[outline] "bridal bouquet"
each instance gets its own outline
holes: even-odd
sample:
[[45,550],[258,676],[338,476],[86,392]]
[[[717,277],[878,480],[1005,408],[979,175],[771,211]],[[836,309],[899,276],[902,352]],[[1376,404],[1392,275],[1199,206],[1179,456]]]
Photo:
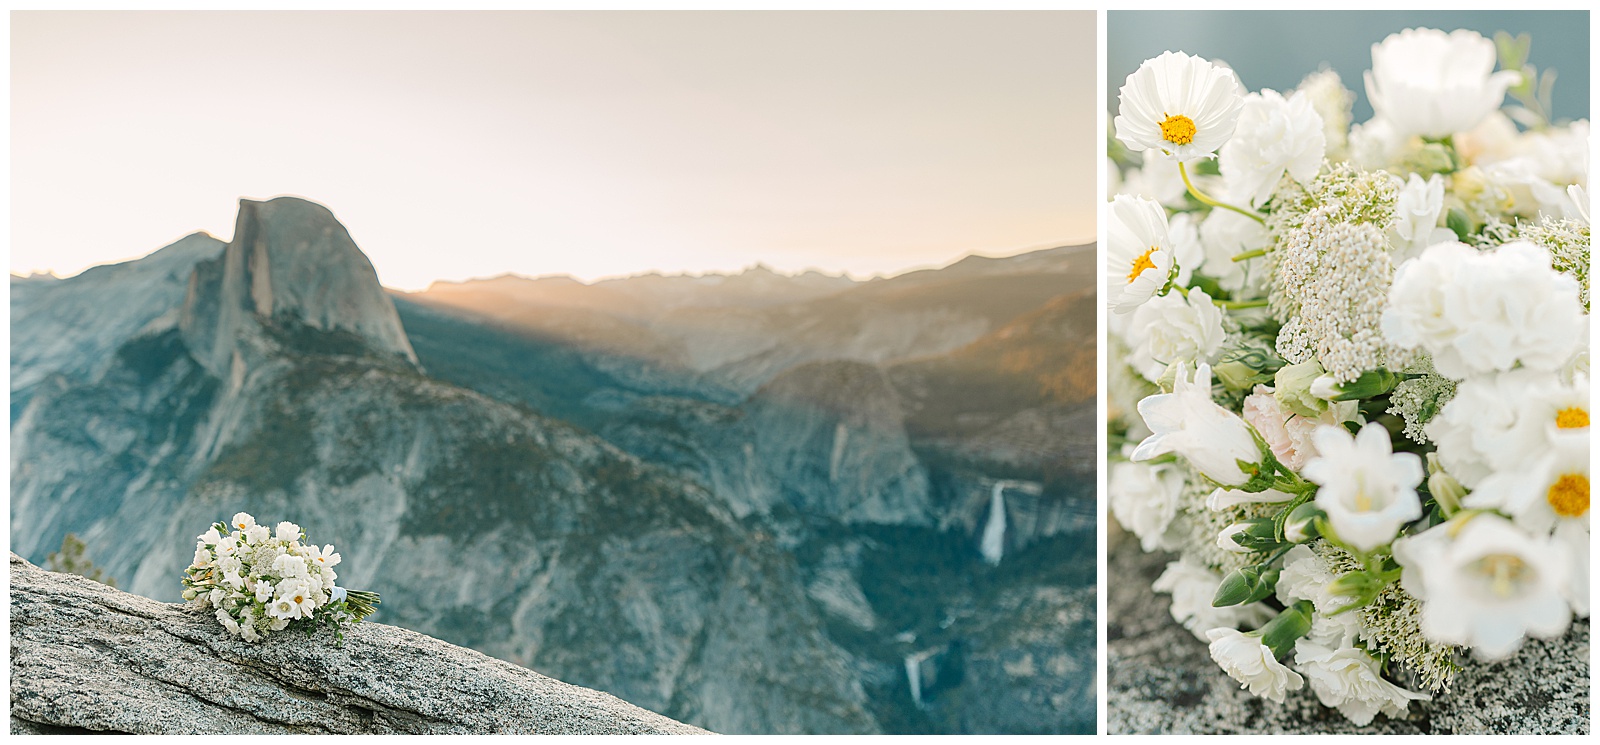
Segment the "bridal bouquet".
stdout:
[[1364,83],[1376,116],[1351,127],[1352,95],[1333,71],[1314,72],[1295,90],[1246,92],[1231,69],[1175,51],[1147,61],[1122,85],[1115,129],[1106,279],[1110,301],[1111,509],[1145,549],[1179,554],[1152,588],[1172,595],[1171,614],[1200,640],[1223,670],[1256,695],[1278,702],[1303,687],[1359,725],[1444,692],[1463,665],[1508,657],[1529,637],[1552,638],[1589,612],[1589,302],[1588,123],[1549,120],[1551,76],[1526,64],[1527,38],[1489,40],[1473,32],[1411,29],[1377,43]]
[[183,598],[201,607],[215,608],[216,618],[229,633],[255,643],[267,635],[298,624],[309,634],[319,625],[333,629],[342,642],[344,626],[359,622],[374,611],[380,597],[375,593],[338,588],[334,568],[342,559],[331,544],[320,548],[302,543],[306,537],[299,526],[287,521],[278,523],[273,531],[257,523],[250,514],[238,513],[229,524],[217,523],[199,537],[193,561],[185,573]]

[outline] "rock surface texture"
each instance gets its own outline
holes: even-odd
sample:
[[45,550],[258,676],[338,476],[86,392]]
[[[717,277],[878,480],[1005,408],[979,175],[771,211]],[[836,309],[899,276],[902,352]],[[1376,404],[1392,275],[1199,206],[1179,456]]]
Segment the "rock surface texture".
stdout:
[[12,733],[109,732],[156,734],[400,733],[405,734],[523,733],[528,734],[707,734],[702,730],[634,706],[605,693],[569,685],[479,653],[392,626],[367,622],[348,630],[341,648],[325,629],[310,637],[287,631],[256,645],[234,639],[204,612],[125,593],[87,579],[44,571],[11,553],[11,729]]
[[1153,593],[1149,587],[1172,557],[1161,553],[1143,554],[1137,542],[1124,535],[1112,541],[1108,566],[1108,644],[1107,733],[1219,734],[1330,733],[1373,734],[1587,734],[1590,730],[1590,626],[1588,620],[1577,621],[1561,639],[1528,641],[1512,658],[1492,664],[1469,663],[1447,692],[1428,702],[1414,703],[1406,718],[1377,717],[1367,728],[1354,725],[1334,709],[1322,706],[1308,688],[1289,693],[1285,706],[1266,701],[1243,690],[1210,659],[1207,648],[1169,616],[1169,595]]

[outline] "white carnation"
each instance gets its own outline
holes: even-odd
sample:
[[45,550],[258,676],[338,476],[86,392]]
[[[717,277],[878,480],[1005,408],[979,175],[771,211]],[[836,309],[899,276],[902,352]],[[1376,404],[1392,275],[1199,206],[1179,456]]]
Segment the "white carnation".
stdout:
[[1251,205],[1258,208],[1266,203],[1285,173],[1304,185],[1314,177],[1325,155],[1326,144],[1321,117],[1316,112],[1308,95],[1297,92],[1287,99],[1275,91],[1264,90],[1245,96],[1235,135],[1221,148],[1219,166],[1231,194],[1246,196]]
[[1430,695],[1409,691],[1382,679],[1378,662],[1365,651],[1348,646],[1336,649],[1320,645],[1307,639],[1300,639],[1296,644],[1295,664],[1298,670],[1303,673],[1311,688],[1325,706],[1335,707],[1353,723],[1363,726],[1369,724],[1380,711],[1391,717],[1403,716],[1411,700],[1430,700]]
[[1183,479],[1175,467],[1167,464],[1153,465],[1125,462],[1118,462],[1110,466],[1108,485],[1112,511],[1120,524],[1138,536],[1144,551],[1177,548],[1176,542],[1167,536],[1168,529],[1177,513],[1179,499],[1183,486]]
[[1287,691],[1303,688],[1303,677],[1278,662],[1271,649],[1265,646],[1257,636],[1250,636],[1230,628],[1213,628],[1206,633],[1210,641],[1209,650],[1212,657],[1225,671],[1253,694],[1280,703],[1285,701]]
[[1406,348],[1421,347],[1431,353],[1439,373],[1460,380],[1476,374],[1510,369],[1517,364],[1541,370],[1556,370],[1569,360],[1583,340],[1579,335],[1584,322],[1576,280],[1552,270],[1548,252],[1527,242],[1512,242],[1483,253],[1461,243],[1449,242],[1431,246],[1418,258],[1401,265],[1396,274],[1382,318],[1383,333],[1392,342]]

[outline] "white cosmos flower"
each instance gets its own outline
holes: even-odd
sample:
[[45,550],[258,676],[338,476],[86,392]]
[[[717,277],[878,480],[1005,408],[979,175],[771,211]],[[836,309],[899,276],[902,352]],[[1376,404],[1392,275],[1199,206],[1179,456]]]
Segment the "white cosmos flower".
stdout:
[[1199,235],[1199,224],[1194,213],[1182,212],[1171,217],[1169,221],[1169,238],[1177,268],[1175,283],[1180,286],[1189,286],[1195,268],[1203,262],[1204,254]]
[[1494,472],[1518,472],[1555,449],[1562,441],[1574,441],[1586,452],[1589,446],[1589,399],[1587,378],[1580,375],[1571,383],[1564,383],[1558,374],[1520,367],[1510,371],[1474,377],[1460,384],[1455,395],[1423,429],[1437,446],[1439,459],[1444,468],[1465,486],[1475,489]]
[[256,523],[254,517],[247,513],[241,512],[235,514],[230,522],[232,528],[243,531],[255,527]]
[[1137,308],[1130,318],[1130,329],[1125,338],[1130,346],[1129,363],[1149,380],[1157,381],[1170,364],[1181,362],[1196,364],[1211,362],[1227,338],[1222,323],[1222,312],[1202,289],[1191,289],[1186,296],[1175,292],[1153,298]]
[[1186,363],[1178,362],[1173,393],[1152,395],[1140,401],[1137,407],[1146,424],[1153,433],[1136,447],[1130,459],[1136,461],[1148,460],[1167,453],[1175,453],[1183,457],[1206,477],[1222,486],[1241,486],[1252,478],[1240,468],[1239,462],[1259,463],[1261,457],[1254,434],[1243,419],[1213,402],[1211,396],[1211,370],[1208,364],[1201,363],[1191,377]]
[[1320,485],[1314,501],[1327,514],[1330,525],[1341,541],[1361,551],[1369,551],[1389,543],[1403,525],[1422,516],[1421,503],[1414,488],[1426,477],[1421,459],[1413,453],[1392,453],[1389,432],[1380,424],[1368,424],[1353,438],[1343,427],[1323,425],[1316,430],[1314,439],[1319,455],[1308,462],[1302,472],[1306,479]]
[[1590,453],[1587,438],[1559,440],[1549,452],[1531,461],[1518,470],[1494,472],[1462,500],[1463,505],[1472,508],[1497,510],[1510,516],[1519,527],[1539,535],[1549,535],[1561,523],[1572,522],[1587,530],[1590,525]]
[[1547,538],[1530,535],[1494,513],[1469,514],[1464,525],[1457,521],[1446,522],[1417,535],[1397,539],[1393,545],[1394,557],[1403,569],[1402,588],[1423,602],[1421,629],[1425,638],[1435,642],[1473,647],[1475,654],[1484,660],[1502,659],[1516,650],[1527,635],[1548,639],[1566,631],[1571,615],[1565,595],[1572,566],[1565,547]]
[[1130,313],[1156,295],[1167,283],[1174,264],[1174,256],[1170,240],[1166,212],[1158,203],[1143,198],[1117,195],[1110,206],[1110,221],[1107,232],[1108,241],[1106,279],[1112,309],[1119,313]]
[[1552,537],[1555,542],[1565,548],[1568,555],[1570,571],[1568,583],[1565,589],[1566,597],[1578,617],[1588,617],[1590,613],[1590,580],[1591,574],[1590,553],[1591,533],[1587,525],[1581,525],[1576,521],[1563,521],[1556,526]]
[[1457,30],[1448,34],[1434,29],[1417,28],[1394,33],[1372,48],[1373,68],[1365,74],[1366,90],[1376,115],[1390,121],[1400,133],[1438,138],[1473,129],[1482,119],[1500,107],[1507,89],[1521,78],[1515,71],[1493,72],[1498,55],[1494,43],[1473,30]]
[[193,559],[192,566],[203,568],[211,565],[213,558],[211,552],[201,544],[196,549]]
[[1590,225],[1590,202],[1589,197],[1584,187],[1575,184],[1567,188],[1567,193],[1573,204],[1575,217],[1585,225]]
[[1223,577],[1206,567],[1184,560],[1170,562],[1163,573],[1151,586],[1154,591],[1172,594],[1170,615],[1201,641],[1209,642],[1206,631],[1217,627],[1257,628],[1274,618],[1274,611],[1262,603],[1217,608],[1211,605]]
[[1543,248],[1519,240],[1484,252],[1454,241],[1431,246],[1418,258],[1401,264],[1395,276],[1381,322],[1384,336],[1404,348],[1422,347],[1432,355],[1438,372],[1455,380],[1520,365],[1542,370],[1556,370],[1569,360],[1582,341],[1584,316],[1575,279],[1552,270],[1549,255]]
[[1119,112],[1114,121],[1117,138],[1133,151],[1156,149],[1183,163],[1210,157],[1232,136],[1243,104],[1243,91],[1234,72],[1199,57],[1169,51],[1143,63],[1126,81],[1119,92]]
[[1219,167],[1231,193],[1246,196],[1251,206],[1259,208],[1267,202],[1286,172],[1303,185],[1315,176],[1327,150],[1322,120],[1315,110],[1308,95],[1297,93],[1286,99],[1276,91],[1265,89],[1260,92],[1246,95],[1234,137],[1220,149]]
[[1324,705],[1336,708],[1352,722],[1361,726],[1368,725],[1380,711],[1393,718],[1404,715],[1411,700],[1431,700],[1429,695],[1410,691],[1395,685],[1382,678],[1378,662],[1365,651],[1348,646],[1333,649],[1303,638],[1296,642],[1295,665],[1309,683],[1312,690]]
[[1454,232],[1438,224],[1444,209],[1445,184],[1441,176],[1433,174],[1425,181],[1413,172],[1406,181],[1392,177],[1400,188],[1395,210],[1395,221],[1391,230],[1391,244],[1397,249],[1396,262],[1416,257],[1430,245],[1451,241],[1456,237]]
[[1271,649],[1261,642],[1259,636],[1247,635],[1230,628],[1215,628],[1207,631],[1210,655],[1225,671],[1253,694],[1282,704],[1285,700],[1287,691],[1303,688],[1303,677],[1279,663]]
[[1183,485],[1183,478],[1176,468],[1168,464],[1148,465],[1140,463],[1118,462],[1111,465],[1109,472],[1108,490],[1113,514],[1121,525],[1138,536],[1144,551],[1178,548],[1177,542],[1166,534],[1177,513],[1179,499]]

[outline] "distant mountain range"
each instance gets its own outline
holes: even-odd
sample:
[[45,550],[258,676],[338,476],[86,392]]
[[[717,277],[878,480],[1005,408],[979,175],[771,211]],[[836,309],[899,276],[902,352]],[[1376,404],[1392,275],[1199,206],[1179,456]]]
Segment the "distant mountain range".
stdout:
[[195,534],[236,510],[295,522],[344,553],[343,581],[383,593],[381,620],[432,634],[715,731],[772,733],[1093,732],[1095,709],[1094,248],[1069,246],[1004,258],[969,257],[944,268],[867,281],[756,268],[732,275],[634,277],[585,284],[568,278],[503,278],[436,285],[414,294],[383,291],[368,261],[326,207],[293,198],[243,202],[231,243],[196,233],[138,261],[94,268],[70,279],[12,276],[12,550],[38,563],[72,531],[87,540],[89,557],[134,592],[172,601]]

